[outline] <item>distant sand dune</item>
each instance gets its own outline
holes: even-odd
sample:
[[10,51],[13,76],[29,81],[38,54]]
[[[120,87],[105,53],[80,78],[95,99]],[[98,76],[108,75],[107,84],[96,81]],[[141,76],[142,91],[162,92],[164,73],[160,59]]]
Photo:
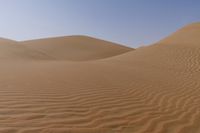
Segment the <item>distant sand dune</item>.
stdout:
[[25,46],[19,44],[18,42],[6,39],[0,39],[0,60],[33,60],[37,59],[35,60],[42,59],[49,59],[51,58],[44,53],[40,52],[36,50],[31,49]]
[[43,39],[33,40],[21,42],[23,45],[34,49],[39,50],[59,60],[61,60],[66,59],[64,60],[78,61],[91,60],[100,59],[117,55],[133,50],[134,49],[130,48],[113,43],[107,41],[96,39],[91,37],[83,36],[69,36],[65,37],[49,38]]
[[[45,46],[39,41],[29,44],[27,42],[18,45],[26,46],[25,43],[29,45],[28,49],[35,51],[37,49],[54,58],[53,60],[37,60],[22,62],[24,63],[0,60],[0,132],[5,133],[103,133],[200,133],[200,73],[200,39],[198,35],[200,34],[200,24],[196,23],[185,27],[163,40],[153,45],[141,48],[122,54],[118,54],[118,56],[106,56],[107,58],[98,55],[95,59],[78,56],[74,58],[73,62],[68,61],[68,55],[58,54],[60,49],[54,51],[55,53]],[[98,47],[95,42],[95,48],[86,48],[94,50]],[[63,42],[61,46],[63,50],[66,47]],[[44,45],[52,47],[49,43]],[[98,58],[101,57],[101,60],[94,60]],[[77,49],[72,51],[78,53]],[[8,41],[10,47],[10,41]]]

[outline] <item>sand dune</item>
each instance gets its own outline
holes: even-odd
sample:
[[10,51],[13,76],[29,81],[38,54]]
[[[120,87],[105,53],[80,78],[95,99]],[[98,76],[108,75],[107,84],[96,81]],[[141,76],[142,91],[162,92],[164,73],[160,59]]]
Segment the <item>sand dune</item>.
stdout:
[[34,40],[27,41],[21,42],[23,45],[34,49],[39,50],[51,56],[56,59],[62,60],[65,59],[65,60],[78,61],[91,60],[100,59],[117,55],[133,50],[134,49],[130,48],[106,41],[85,36],[65,36],[67,37],[62,37],[50,38]]
[[183,28],[182,28],[170,36],[164,39],[160,42],[158,43],[174,44],[178,44],[184,46],[182,45],[186,45],[190,47],[192,46],[190,45],[199,45],[200,41],[199,37],[200,35],[199,28],[200,30],[200,23],[194,23],[189,25],[188,25]]
[[65,60],[46,60],[42,61],[35,60],[31,62],[8,62],[0,61],[0,118],[0,132],[13,133],[110,133],[200,133],[200,110],[199,106],[200,98],[200,73],[199,75],[200,57],[199,50],[200,48],[198,34],[200,34],[199,23],[187,26],[168,37],[153,45],[141,48],[116,56],[99,60],[70,62]]
[[49,59],[51,58],[44,53],[34,50],[22,45],[19,45],[19,43],[15,41],[7,39],[5,39],[1,38],[0,41],[0,60],[34,60],[45,59]]

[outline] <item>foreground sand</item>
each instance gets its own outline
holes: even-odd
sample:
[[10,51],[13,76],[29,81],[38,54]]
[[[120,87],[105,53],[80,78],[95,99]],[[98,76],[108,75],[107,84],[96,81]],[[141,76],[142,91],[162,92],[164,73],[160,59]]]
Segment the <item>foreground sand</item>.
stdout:
[[[14,52],[14,55],[6,52],[0,62],[0,133],[200,133],[200,73],[200,51],[200,39],[198,39],[200,32],[200,24],[192,24],[180,30],[171,36],[151,46],[136,49],[132,51],[128,50],[112,57],[108,58],[103,57],[98,60],[93,60],[69,61],[52,58],[48,51],[39,50],[32,56],[24,57],[22,61],[15,57],[21,57],[21,52]],[[26,46],[24,43],[18,45]],[[25,49],[34,50],[29,47]],[[38,52],[39,58],[36,57]]]

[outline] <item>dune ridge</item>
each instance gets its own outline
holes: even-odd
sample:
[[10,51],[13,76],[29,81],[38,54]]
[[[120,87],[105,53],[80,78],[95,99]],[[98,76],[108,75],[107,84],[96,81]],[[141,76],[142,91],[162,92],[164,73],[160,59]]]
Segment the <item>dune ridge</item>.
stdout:
[[33,49],[39,50],[49,55],[50,55],[58,60],[65,60],[78,61],[93,60],[105,58],[110,57],[124,53],[131,51],[133,48],[126,47],[118,44],[98,39],[86,36],[67,36],[65,37],[59,37],[42,39],[32,40],[20,42],[22,44]]
[[[155,44],[107,58],[103,58],[100,60],[70,62],[66,60],[54,59],[54,61],[49,60],[28,62],[8,62],[0,61],[0,78],[0,132],[4,133],[69,133],[138,133],[200,133],[200,108],[199,104],[200,100],[200,76],[199,72],[200,56],[199,52],[200,48],[200,38],[198,38],[200,33],[200,24],[196,23],[187,26]],[[37,46],[40,47],[40,42]]]
[[21,45],[16,41],[14,41],[9,39],[5,39],[1,38],[0,41],[0,60],[13,60],[11,61],[16,60],[36,60],[44,59],[46,60],[51,58],[44,53],[34,50],[31,49],[25,46]]
[[84,36],[67,36],[65,37],[59,37],[42,39],[25,41],[21,42],[8,39],[0,38],[0,59],[3,60],[19,61],[20,60],[32,61],[37,60],[35,61],[42,60],[48,60],[55,61],[59,60],[74,61],[80,61],[93,60],[106,58],[118,55],[134,50],[135,49],[131,48],[114,43],[90,37]]

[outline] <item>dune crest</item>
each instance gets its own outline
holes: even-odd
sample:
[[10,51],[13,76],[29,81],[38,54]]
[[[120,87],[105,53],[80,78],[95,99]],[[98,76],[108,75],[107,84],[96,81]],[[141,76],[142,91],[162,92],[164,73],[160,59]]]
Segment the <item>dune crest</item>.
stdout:
[[49,60],[54,61],[58,60],[73,61],[80,61],[93,60],[106,58],[122,54],[130,51],[134,49],[132,48],[126,47],[121,45],[102,40],[84,36],[68,36],[66,37],[59,37],[42,39],[34,40],[19,42],[12,40],[8,39],[0,38],[0,60],[15,60],[17,61],[22,60],[27,61],[32,60],[30,61],[39,60]]
[[187,25],[179,30],[168,37],[160,41],[159,43],[173,44],[182,45],[190,45],[191,48],[191,45],[199,45],[200,41],[199,36],[200,38],[200,21],[199,23],[195,23]]
[[3,61],[10,60],[14,61],[17,60],[15,61],[24,60],[45,60],[43,59],[47,60],[51,58],[50,57],[43,53],[36,50],[31,49],[25,46],[19,44],[19,42],[7,39],[1,38],[0,39],[0,60],[5,60]]
[[22,42],[21,43],[25,46],[29,47],[33,49],[39,50],[59,60],[65,60],[78,61],[93,60],[105,58],[110,57],[124,53],[133,50],[132,48],[127,47],[117,44],[106,41],[85,36],[67,36],[65,37],[59,37],[42,39],[26,41]]

